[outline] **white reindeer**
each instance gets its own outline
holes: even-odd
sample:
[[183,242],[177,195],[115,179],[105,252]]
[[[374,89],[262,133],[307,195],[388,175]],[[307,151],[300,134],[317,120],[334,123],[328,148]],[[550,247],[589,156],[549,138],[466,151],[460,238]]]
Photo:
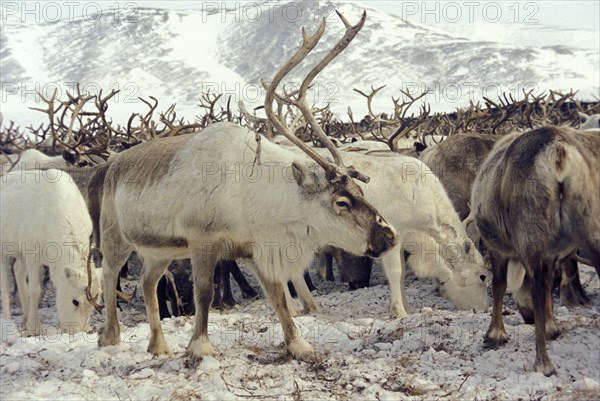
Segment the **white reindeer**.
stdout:
[[88,299],[92,295],[96,296],[100,291],[98,278],[92,273],[91,287],[88,293],[88,275],[86,269],[87,253],[92,226],[85,202],[79,190],[65,171],[51,169],[43,171],[18,171],[7,173],[0,178],[0,223],[2,299],[5,319],[10,319],[10,307],[8,273],[13,259],[18,292],[23,310],[25,335],[39,335],[41,331],[38,308],[40,294],[42,266],[48,266],[51,280],[56,288],[56,305],[62,329],[72,332],[83,330],[87,324],[92,306]]
[[[23,170],[63,169],[63,170],[72,168],[96,165],[105,163],[105,161],[101,156],[93,154],[88,154],[82,155],[76,154],[66,151],[61,155],[53,156],[49,156],[36,149],[30,148],[16,154],[6,154],[0,155],[0,175],[10,171]],[[109,155],[108,160],[116,153],[108,150]]]
[[[443,285],[442,290],[459,309],[470,309],[487,310],[488,302],[487,296],[488,272],[481,255],[469,237],[442,185],[430,169],[422,162],[414,158],[401,156],[381,158],[352,153],[344,155],[344,159],[369,176],[371,180],[368,184],[361,185],[366,197],[399,232],[400,240],[396,247],[381,257],[381,262],[390,286],[391,294],[391,317],[402,318],[407,315],[404,287],[404,251],[411,253],[408,262],[417,277],[430,277],[438,279]],[[314,302],[303,280],[297,279],[293,281],[304,306],[309,308]]]
[[0,159],[1,163],[1,173],[4,174],[9,171],[24,170],[29,170],[48,169],[52,168],[57,169],[65,169],[73,165],[62,156],[49,156],[36,149],[27,149],[17,154],[5,155]]
[[583,113],[578,113],[581,119],[581,123],[578,130],[582,130],[600,133],[600,114],[587,115]]
[[296,98],[288,101],[298,107],[323,142],[333,154],[336,164],[329,163],[295,137],[273,111],[275,91],[284,76],[314,48],[325,31],[325,19],[314,36],[303,35],[303,46],[274,77],[266,95],[265,110],[275,129],[303,149],[314,161],[266,141],[257,142],[257,133],[230,123],[215,123],[197,134],[158,139],[141,144],[119,154],[109,166],[104,180],[100,235],[104,264],[103,268],[107,321],[98,341],[100,346],[120,343],[120,331],[116,311],[115,285],[119,270],[134,248],[144,261],[143,290],[151,333],[148,351],[154,354],[170,354],[160,324],[156,294],[157,281],[172,259],[191,258],[196,311],[195,326],[188,350],[192,358],[199,358],[214,353],[208,334],[208,311],[214,295],[213,280],[215,262],[220,259],[244,258],[252,267],[281,323],[288,351],[296,358],[311,357],[314,348],[304,340],[294,324],[287,307],[281,282],[302,273],[311,261],[315,246],[334,241],[341,247],[359,255],[378,256],[396,244],[396,232],[365,199],[352,177],[367,179],[351,167],[345,167],[336,149],[319,127],[304,100],[310,82],[323,67],[345,48],[362,27],[366,18],[366,12],[357,26],[347,25],[346,34],[335,48],[305,79]]

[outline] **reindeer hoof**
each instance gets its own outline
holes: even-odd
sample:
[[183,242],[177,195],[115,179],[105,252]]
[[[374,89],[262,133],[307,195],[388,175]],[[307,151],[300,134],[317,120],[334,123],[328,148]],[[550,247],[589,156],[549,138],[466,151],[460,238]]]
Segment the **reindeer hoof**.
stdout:
[[148,347],[147,352],[148,352],[155,356],[165,355],[169,356],[173,356],[173,353],[165,343],[161,343],[155,342],[157,343],[150,343]]
[[534,370],[537,372],[543,373],[544,375],[548,377],[553,375],[557,373],[555,369],[550,361],[543,362],[539,362],[537,360],[534,366]]
[[303,308],[302,313],[303,315],[307,315],[313,313],[318,314],[322,312],[320,307],[315,305],[313,306],[306,306]]
[[306,361],[310,361],[317,357],[314,349],[312,345],[305,340],[305,339],[301,337],[288,344],[287,349],[294,359]]
[[589,307],[592,305],[591,301],[583,289],[578,289],[571,286],[566,286],[565,288],[561,288],[560,297],[560,305],[568,308],[581,307]]
[[397,319],[399,320],[404,318],[408,316],[408,313],[404,307],[400,305],[396,304],[391,306],[390,311],[390,315],[392,319]]
[[98,344],[100,347],[114,345],[118,345],[120,342],[120,335],[119,331],[109,330],[105,327],[100,329],[98,337]]
[[193,360],[197,361],[202,360],[203,357],[208,356],[215,356],[216,352],[208,338],[198,338],[198,339],[191,341],[187,348],[186,355],[190,357]]
[[500,330],[490,327],[487,332],[484,336],[484,347],[494,348],[502,345],[508,342],[509,337],[504,329]]
[[545,336],[547,340],[553,340],[557,338],[561,335],[561,331],[556,324],[557,323],[551,322],[547,322],[545,330]]
[[225,310],[229,310],[234,308],[237,304],[236,300],[233,297],[229,296],[224,296],[222,300],[222,303]]

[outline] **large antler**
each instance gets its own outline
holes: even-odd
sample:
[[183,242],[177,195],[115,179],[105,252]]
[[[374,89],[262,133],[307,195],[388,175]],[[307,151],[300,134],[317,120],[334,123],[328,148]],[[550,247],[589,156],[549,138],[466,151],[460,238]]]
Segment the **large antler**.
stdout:
[[[276,74],[270,85],[262,81],[267,91],[265,99],[265,110],[268,118],[278,131],[301,149],[324,169],[330,181],[345,175],[358,179],[364,182],[368,182],[369,178],[363,175],[350,166],[344,166],[342,158],[336,147],[326,135],[306,102],[306,93],[314,78],[336,57],[346,48],[362,28],[366,19],[366,10],[357,25],[351,26],[345,18],[338,12],[339,16],[346,28],[345,34],[334,47],[308,74],[303,81],[295,97],[289,94],[284,97],[277,95],[275,91],[285,76],[303,60],[315,47],[323,35],[326,23],[324,18],[313,36],[308,36],[302,27],[303,44],[298,50]],[[281,101],[296,106],[300,111],[317,136],[332,154],[335,164],[330,163],[313,149],[307,145],[294,135],[283,121],[273,112],[273,102],[276,98]]]

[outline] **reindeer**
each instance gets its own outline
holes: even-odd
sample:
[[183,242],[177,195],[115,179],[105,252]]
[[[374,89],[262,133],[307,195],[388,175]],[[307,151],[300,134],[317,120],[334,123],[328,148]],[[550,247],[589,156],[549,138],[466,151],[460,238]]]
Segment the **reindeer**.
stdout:
[[52,168],[57,169],[66,169],[72,166],[75,160],[69,157],[67,153],[57,156],[49,156],[36,149],[26,149],[20,153],[9,155],[3,155],[1,170],[2,175],[9,171],[24,170],[48,169]]
[[4,317],[10,319],[10,306],[8,282],[9,259],[13,259],[17,286],[24,316],[23,326],[26,335],[40,335],[41,329],[38,312],[42,266],[48,266],[51,280],[57,289],[56,303],[59,319],[63,330],[78,331],[85,329],[94,302],[100,291],[98,279],[95,273],[86,273],[87,252],[92,226],[83,198],[68,174],[63,171],[50,169],[45,171],[13,172],[5,174],[0,180],[1,210],[0,236],[2,244],[2,264],[1,268]]
[[[440,180],[447,192],[461,220],[465,220],[470,213],[470,199],[474,180],[481,166],[495,144],[502,137],[498,135],[482,134],[458,134],[450,136],[446,141],[434,147],[428,148],[419,158],[428,165]],[[557,274],[561,277],[559,282],[560,290],[560,304],[570,307],[589,305],[590,301],[580,281],[576,258],[567,258],[561,261]],[[467,231],[476,244],[480,240],[475,227],[467,223]],[[519,308],[526,323],[533,320],[525,313],[525,309]],[[515,289],[521,284],[514,283]]]
[[600,114],[587,115],[583,113],[579,112],[578,114],[581,120],[581,122],[579,126],[579,130],[591,131],[596,132],[600,132]]
[[[367,156],[352,152],[343,156],[352,164],[369,175],[371,181],[362,188],[367,198],[400,233],[400,240],[397,246],[380,259],[390,286],[391,294],[390,311],[392,317],[402,318],[408,315],[404,292],[405,252],[409,254],[408,263],[418,277],[435,277],[443,284],[442,290],[459,308],[487,310],[487,270],[482,257],[467,234],[444,189],[432,172],[425,164],[414,158],[400,156],[383,158]],[[337,256],[342,271],[351,281],[352,286],[363,286],[368,284],[368,276],[372,263],[359,260],[356,256],[346,254],[342,257],[335,249],[323,249]],[[308,291],[299,291],[305,309],[312,310],[309,306],[312,297]],[[299,290],[303,285],[302,280],[294,280],[293,285]],[[320,255],[321,266],[328,263],[326,255]]]
[[[272,106],[278,84],[317,44],[325,31],[325,19],[313,36],[303,33],[303,45],[278,72],[268,87],[265,102],[266,115],[274,128],[304,150],[314,163],[307,158],[260,139],[259,135],[232,123],[214,123],[196,135],[162,138],[140,144],[116,156],[106,172],[100,220],[100,234],[104,263],[103,269],[107,320],[98,340],[100,346],[117,344],[121,340],[116,311],[115,287],[119,268],[135,248],[144,261],[143,289],[151,335],[148,351],[155,355],[171,353],[165,341],[158,314],[155,286],[171,259],[192,258],[196,313],[194,331],[187,350],[192,359],[215,353],[208,336],[208,311],[213,298],[213,278],[215,262],[220,259],[244,258],[257,276],[282,325],[287,350],[296,358],[310,357],[315,351],[302,337],[290,317],[281,281],[301,275],[312,257],[311,246],[335,241],[340,246],[358,255],[379,256],[396,244],[396,232],[367,201],[353,178],[367,180],[365,176],[350,166],[346,167],[340,155],[314,120],[305,101],[306,92],[313,78],[347,46],[363,26],[366,16],[364,12],[359,24],[352,26],[342,17],[346,30],[344,37],[306,77],[295,98],[286,99],[299,109],[332,154],[335,164],[328,161],[296,138],[275,114]],[[281,248],[275,249],[266,244],[283,244],[298,246],[297,260],[286,260]],[[243,168],[248,179],[237,179],[226,174],[228,170],[236,167]]]
[[507,267],[509,260],[522,264],[531,283],[531,296],[535,323],[536,349],[535,370],[549,376],[556,372],[547,354],[546,340],[555,338],[561,333],[553,318],[551,288],[553,267],[557,259],[580,247],[587,251],[596,269],[600,269],[600,226],[598,220],[589,216],[597,216],[600,211],[600,137],[596,134],[563,127],[543,127],[520,134],[516,133],[500,139],[485,161],[474,182],[471,201],[472,211],[469,217],[474,219],[481,236],[488,248],[493,271],[493,306],[491,324],[485,336],[486,343],[493,346],[505,343],[508,339],[502,320],[502,300],[507,284]]

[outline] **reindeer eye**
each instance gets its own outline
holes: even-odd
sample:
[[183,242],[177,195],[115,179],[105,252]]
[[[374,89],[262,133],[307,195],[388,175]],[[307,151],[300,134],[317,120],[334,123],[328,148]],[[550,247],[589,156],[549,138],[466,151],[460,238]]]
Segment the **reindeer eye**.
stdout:
[[73,299],[72,302],[75,307],[78,307],[79,305],[79,301],[75,299]]
[[349,208],[349,206],[348,202],[339,200],[340,201],[336,201],[336,205],[341,208],[347,208],[345,209]]
[[334,203],[335,207],[338,211],[338,212],[342,210],[347,210],[351,207],[351,203],[350,199],[345,196],[338,196]]

